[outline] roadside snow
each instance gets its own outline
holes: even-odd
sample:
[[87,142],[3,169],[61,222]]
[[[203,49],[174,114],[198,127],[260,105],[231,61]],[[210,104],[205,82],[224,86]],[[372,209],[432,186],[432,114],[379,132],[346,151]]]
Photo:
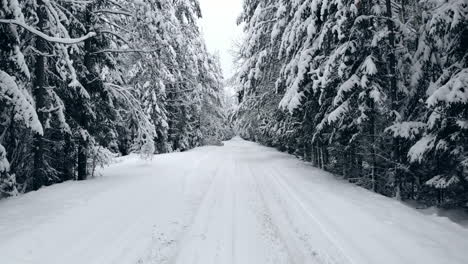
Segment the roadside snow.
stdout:
[[70,182],[46,188],[18,197],[0,201],[0,263],[13,264],[64,264],[108,264],[113,263],[166,264],[210,263],[223,264],[311,263],[360,264],[468,263],[468,230],[442,217],[425,215],[396,201],[375,194],[341,181],[288,155],[237,138],[226,143],[224,147],[206,147],[187,152],[156,156],[152,161],[142,161],[132,156],[102,171],[103,176],[84,182]]

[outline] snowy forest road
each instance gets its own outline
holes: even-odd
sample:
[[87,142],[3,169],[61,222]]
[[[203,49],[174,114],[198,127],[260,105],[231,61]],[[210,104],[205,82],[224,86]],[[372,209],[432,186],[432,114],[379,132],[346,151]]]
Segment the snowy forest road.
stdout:
[[444,218],[424,215],[398,202],[346,183],[291,156],[235,137],[223,147],[205,147],[182,153],[160,155],[147,162],[132,156],[103,170],[103,176],[84,182],[67,182],[18,197],[0,201],[0,263],[5,264],[75,264],[250,264],[290,263],[299,264],[456,264],[468,263],[468,231]]

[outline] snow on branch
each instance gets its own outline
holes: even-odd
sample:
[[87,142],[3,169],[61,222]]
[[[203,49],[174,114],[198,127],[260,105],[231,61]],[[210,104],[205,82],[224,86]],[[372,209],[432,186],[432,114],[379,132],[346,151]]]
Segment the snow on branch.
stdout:
[[13,108],[14,114],[14,120],[23,122],[25,125],[33,131],[39,134],[43,134],[43,128],[38,118],[37,114],[33,105],[32,104],[32,99],[26,91],[22,91],[17,85],[14,78],[5,72],[0,70],[0,99],[5,99],[9,101]]
[[384,132],[391,133],[393,137],[399,137],[413,140],[427,128],[427,124],[422,122],[402,122],[400,123],[396,123],[389,127],[384,130],[386,131]]
[[349,100],[347,100],[337,107],[328,115],[327,120],[329,124],[333,123],[337,121],[341,118],[348,112],[349,112],[350,108],[349,104]]
[[468,68],[465,68],[456,74],[444,85],[440,87],[428,98],[426,102],[428,106],[432,107],[436,105],[440,102],[442,102],[446,104],[459,103],[465,104],[468,103],[468,89],[466,88],[468,85]]
[[109,30],[100,30],[99,33],[102,34],[108,34],[113,36],[119,39],[125,43],[125,44],[130,45],[129,41],[117,33]]
[[427,185],[433,187],[437,189],[446,189],[460,182],[459,178],[458,178],[455,176],[447,176],[439,175],[432,178],[425,183]]
[[99,10],[92,12],[96,14],[101,13],[105,13],[119,15],[132,16],[132,13],[128,12],[129,11],[119,10],[103,9]]
[[435,135],[430,134],[423,137],[411,147],[408,153],[408,157],[410,161],[410,162],[414,163],[417,162],[421,163],[423,159],[425,154],[431,151],[435,146],[436,141],[437,139]]
[[117,49],[103,49],[105,50],[101,50],[94,52],[90,53],[92,54],[109,53],[150,53],[158,51],[156,50],[152,50],[134,49],[125,49],[121,50]]
[[113,98],[127,106],[130,115],[137,125],[137,134],[132,147],[132,151],[138,152],[145,157],[149,157],[155,152],[154,145],[154,140],[157,136],[156,130],[150,118],[141,106],[139,100],[131,93],[131,88],[127,87],[123,87],[119,85],[111,83],[104,83],[106,90],[111,94]]
[[3,145],[1,143],[0,145],[0,173],[2,173],[9,172],[10,168],[10,164],[6,156],[6,151]]
[[77,44],[89,38],[96,36],[96,32],[90,32],[84,36],[83,36],[79,38],[65,38],[55,37],[49,36],[38,30],[20,21],[11,19],[0,19],[0,23],[11,24],[13,24],[19,26],[36,35],[50,42],[58,43],[62,44],[69,45]]
[[76,4],[90,4],[94,2],[94,0],[59,0],[59,2],[62,2]]

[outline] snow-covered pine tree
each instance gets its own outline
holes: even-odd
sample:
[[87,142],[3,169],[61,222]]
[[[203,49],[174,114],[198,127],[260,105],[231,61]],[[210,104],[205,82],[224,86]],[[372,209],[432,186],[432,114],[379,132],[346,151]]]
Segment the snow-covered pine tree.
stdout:
[[[243,20],[247,39],[237,52],[243,59],[238,73],[240,106],[236,113],[237,126],[244,136],[295,154],[313,162],[316,166],[342,174],[351,181],[389,196],[429,200],[441,193],[447,196],[445,200],[466,200],[462,194],[466,192],[466,127],[465,99],[466,39],[466,1],[431,1],[427,2],[379,0],[371,1],[335,0],[261,1],[244,1]],[[275,63],[265,63],[260,54],[279,58]],[[280,110],[276,109],[274,95],[281,95]],[[275,88],[263,78],[265,72],[276,84]],[[263,41],[266,35],[270,35],[271,43]],[[273,17],[264,14],[275,9]],[[439,188],[437,192],[431,191],[432,186]]]
[[422,99],[424,108],[416,115],[410,116],[421,128],[416,135],[418,139],[410,149],[408,155],[410,162],[422,164],[418,168],[421,174],[419,178],[421,184],[425,184],[437,190],[437,203],[449,203],[457,205],[468,203],[468,187],[467,183],[468,159],[468,89],[468,4],[462,0],[456,0],[438,3],[428,3],[422,7],[424,11],[422,16],[423,22],[420,29],[417,49],[414,55],[412,86],[415,91],[422,91]]
[[[139,8],[143,3],[136,3],[124,1],[97,1],[88,4],[80,18],[83,26],[80,30],[92,30],[98,32],[96,37],[85,41],[83,53],[80,59],[80,77],[88,96],[81,94],[75,94],[70,97],[72,106],[69,113],[75,121],[75,130],[74,134],[78,143],[78,179],[86,179],[93,167],[89,163],[96,159],[96,155],[100,155],[98,150],[112,149],[127,154],[131,151],[147,155],[154,155],[154,139],[156,135],[154,127],[147,112],[142,107],[140,101],[140,91],[130,83],[126,81],[128,70],[132,65],[127,64],[129,54],[143,54],[155,49],[151,47],[140,48],[137,44],[145,44],[135,41],[137,37],[130,29],[130,25],[135,25],[135,18],[140,18],[138,14]],[[101,153],[106,156],[106,152]],[[94,157],[89,156],[93,153]]]
[[219,57],[214,55],[209,55],[202,61],[200,61],[200,81],[202,84],[202,97],[200,119],[200,127],[202,138],[201,142],[203,145],[210,144],[220,144],[220,141],[227,139],[230,135],[228,130],[230,126],[225,123],[227,119],[227,106],[223,99],[224,92],[223,89],[224,81],[220,64]]
[[210,84],[205,84],[207,74],[219,75],[219,72],[211,72],[218,69],[206,67],[210,57],[202,40],[196,20],[201,16],[198,1],[181,1],[174,4],[176,30],[173,34],[175,35],[174,42],[171,46],[173,50],[174,64],[169,70],[172,77],[170,81],[165,86],[165,92],[167,100],[166,107],[168,123],[168,139],[171,149],[178,151],[183,151],[198,146],[202,143],[203,135],[201,125],[202,111],[205,95],[211,89],[207,89]]
[[131,65],[131,69],[124,78],[130,80],[128,84],[134,86],[140,93],[140,99],[143,103],[145,112],[149,115],[156,130],[155,147],[157,153],[164,153],[172,151],[172,147],[168,143],[168,113],[166,109],[166,86],[170,86],[176,77],[173,74],[178,67],[174,48],[177,38],[173,38],[178,35],[178,24],[175,18],[175,10],[172,1],[159,1],[155,2],[147,1],[142,1],[136,8],[136,17],[145,18],[133,21],[136,33],[128,37],[132,43],[155,50],[150,52],[128,54],[125,64]]
[[17,185],[16,176],[14,173],[10,173],[10,163],[8,159],[7,151],[3,145],[4,144],[13,145],[14,143],[12,139],[14,130],[20,130],[19,126],[25,127],[30,130],[35,134],[43,135],[43,128],[36,113],[31,95],[23,88],[19,88],[14,78],[0,69],[0,101],[1,105],[0,110],[0,118],[1,122],[0,131],[0,197],[3,197],[17,194]]
[[197,80],[198,70],[198,56],[204,55],[197,45],[200,37],[198,27],[195,22],[201,15],[199,11],[198,1],[179,1],[174,4],[174,11],[173,15],[175,19],[176,28],[173,48],[175,65],[172,70],[173,79],[166,86],[167,103],[166,108],[168,112],[168,139],[171,150],[178,151],[184,151],[193,147],[199,136],[199,127],[196,122],[200,113],[199,104],[199,88]]
[[119,0],[110,1],[2,0],[0,10],[0,119],[1,171],[0,183],[2,196],[37,189],[42,186],[71,179],[83,180],[94,173],[94,167],[107,162],[116,154],[140,153],[146,155],[177,150],[184,150],[200,145],[205,136],[219,140],[229,133],[224,130],[226,123],[222,102],[222,75],[217,60],[208,53],[197,25],[197,19],[201,16],[198,1],[190,0],[127,1]]
[[[94,36],[92,33],[78,38],[70,38],[66,26],[68,22],[66,12],[58,2],[54,1],[6,1],[5,5],[15,9],[14,16],[0,21],[6,24],[16,32],[20,32],[22,41],[21,46],[29,50],[25,57],[33,67],[31,71],[32,88],[36,109],[40,122],[44,128],[44,135],[35,134],[32,143],[28,140],[30,136],[23,134],[24,139],[16,147],[25,151],[18,155],[17,165],[24,165],[17,173],[18,179],[22,182],[24,190],[37,189],[43,185],[61,181],[58,171],[53,167],[54,157],[47,149],[59,142],[53,136],[53,129],[64,130],[68,127],[65,120],[63,103],[57,94],[57,83],[49,76],[48,71],[57,76],[61,74],[64,82],[71,83],[77,78],[72,64],[68,58],[68,52],[65,45],[72,45],[80,42],[87,38]],[[32,147],[34,159],[32,163],[25,162],[28,156],[27,148]],[[58,152],[54,151],[55,156],[61,156]],[[28,164],[33,164],[28,170]]]
[[238,52],[239,70],[236,76],[236,84],[239,103],[235,114],[237,129],[243,137],[247,138],[267,144],[281,144],[277,142],[277,137],[271,135],[277,133],[278,128],[277,123],[282,114],[277,107],[281,96],[276,93],[274,84],[279,70],[280,64],[278,58],[278,54],[279,46],[277,40],[277,36],[273,35],[276,20],[277,12],[279,12],[277,1],[245,1],[242,13],[237,22],[244,25],[245,36]]
[[[400,167],[396,156],[383,147],[389,140],[382,131],[394,120],[399,117],[398,100],[400,92],[397,88],[397,83],[400,78],[396,68],[397,63],[396,44],[400,45],[405,35],[405,27],[398,20],[398,16],[392,16],[392,5],[388,6],[389,1],[376,1],[374,2],[359,2],[357,6],[352,2],[349,8],[351,17],[347,20],[354,21],[347,30],[348,34],[346,41],[342,43],[343,50],[340,50],[342,60],[337,69],[340,79],[338,83],[338,89],[333,100],[333,110],[327,114],[326,121],[335,125],[331,136],[337,136],[345,139],[340,147],[352,147],[350,153],[344,153],[338,156],[345,158],[351,157],[352,163],[348,165],[344,164],[345,167],[353,167],[355,160],[353,156],[357,153],[358,174],[352,177],[361,185],[373,190],[379,188],[381,192],[386,192],[385,188],[389,187],[398,189],[397,177],[401,172],[397,171]],[[406,62],[400,59],[399,65],[403,70]],[[346,139],[346,134],[341,134],[343,129],[351,132]],[[398,54],[400,58],[404,58],[403,54]],[[378,167],[387,169],[378,171]],[[329,142],[335,141],[331,137]],[[394,169],[390,169],[394,163]]]

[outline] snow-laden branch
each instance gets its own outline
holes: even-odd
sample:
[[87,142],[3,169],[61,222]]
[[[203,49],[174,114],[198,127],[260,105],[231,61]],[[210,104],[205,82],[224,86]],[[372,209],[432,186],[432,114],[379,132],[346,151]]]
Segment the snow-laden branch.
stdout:
[[[0,69],[0,98],[1,98],[10,102],[7,104],[12,106],[14,113],[14,121],[21,121],[29,128],[33,131],[41,135],[43,134],[43,128],[33,104],[33,100],[31,96],[24,90],[18,87],[16,83],[14,78],[5,72]],[[2,140],[1,136],[0,140]]]
[[101,50],[94,52],[90,53],[92,54],[109,53],[150,53],[158,51],[156,50],[151,50],[133,49],[125,49],[121,50],[117,49],[103,49],[105,50]]
[[132,34],[136,33],[132,31],[123,27],[124,26],[121,26],[111,21],[109,21],[103,17],[99,17],[100,20],[104,23],[108,24],[117,28],[125,32]]
[[148,157],[152,155],[155,151],[154,146],[154,140],[157,136],[156,130],[150,118],[146,113],[139,101],[137,97],[132,94],[132,89],[129,87],[124,87],[111,83],[104,83],[105,88],[111,95],[115,99],[119,101],[125,105],[130,107],[127,110],[134,121],[137,125],[137,134],[132,147],[134,152],[135,151],[139,152],[143,155]]
[[93,0],[59,0],[57,1],[62,2],[74,4],[91,4],[95,1]]
[[129,46],[130,46],[130,42],[126,39],[117,33],[109,30],[100,30],[99,33],[102,34],[109,34],[119,39]]
[[122,9],[124,8],[122,5],[114,1],[110,0],[108,0],[108,2]]
[[278,21],[278,19],[270,19],[272,20],[268,20],[262,21],[260,22],[255,25],[256,28],[264,25],[267,24],[273,23]]
[[132,13],[127,11],[121,10],[104,9],[100,9],[102,10],[97,10],[92,12],[96,14],[101,13],[103,13],[119,15],[132,16]]
[[7,19],[0,19],[0,23],[11,24],[13,24],[19,26],[36,35],[50,42],[59,43],[67,45],[71,45],[79,43],[84,41],[89,38],[96,36],[96,32],[90,32],[84,36],[83,36],[79,38],[65,38],[55,37],[49,36],[38,30],[28,25],[23,22],[17,20]]

